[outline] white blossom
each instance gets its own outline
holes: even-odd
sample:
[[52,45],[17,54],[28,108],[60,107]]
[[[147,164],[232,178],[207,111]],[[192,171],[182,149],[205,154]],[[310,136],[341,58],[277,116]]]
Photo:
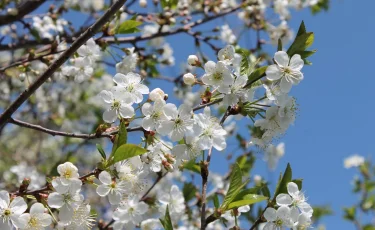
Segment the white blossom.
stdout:
[[44,229],[52,223],[52,219],[50,214],[45,213],[45,208],[43,204],[39,203],[34,203],[31,207],[29,213],[25,213],[20,216],[19,219],[20,222],[26,223],[25,227],[21,227],[22,230],[42,230]]

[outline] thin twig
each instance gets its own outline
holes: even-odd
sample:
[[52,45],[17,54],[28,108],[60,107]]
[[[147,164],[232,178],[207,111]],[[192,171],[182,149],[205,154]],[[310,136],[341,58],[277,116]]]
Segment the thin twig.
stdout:
[[111,18],[123,5],[127,0],[117,0],[104,14],[101,18],[100,18],[79,37],[58,59],[54,61],[44,73],[22,93],[19,96],[4,112],[0,117],[0,128],[4,127],[11,117],[14,112],[37,90],[40,86],[52,76],[55,71],[77,51],[79,47],[86,43],[87,40],[94,36],[96,32],[100,30],[104,24],[108,22]]
[[[106,137],[110,138],[113,135],[117,134],[118,130],[106,133],[100,133],[86,134],[70,133],[59,131],[49,129],[42,127],[42,126],[29,123],[15,119],[11,118],[9,122],[10,123],[23,127],[31,129],[36,130],[49,134],[53,136],[62,136],[74,138],[87,139],[94,139]],[[127,128],[127,131],[130,132],[139,131],[143,131],[143,128],[139,126],[140,127]]]

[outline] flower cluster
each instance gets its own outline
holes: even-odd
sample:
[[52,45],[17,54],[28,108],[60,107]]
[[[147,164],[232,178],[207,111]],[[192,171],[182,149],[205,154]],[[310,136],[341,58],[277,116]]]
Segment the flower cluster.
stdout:
[[308,229],[311,225],[311,218],[313,213],[313,209],[311,207],[306,201],[307,200],[304,195],[299,189],[296,183],[292,182],[287,183],[288,194],[279,194],[276,198],[276,202],[279,207],[277,209],[270,207],[267,208],[264,213],[264,217],[266,218],[267,222],[263,229],[266,230],[271,230],[284,227],[291,228],[295,230],[304,230]]

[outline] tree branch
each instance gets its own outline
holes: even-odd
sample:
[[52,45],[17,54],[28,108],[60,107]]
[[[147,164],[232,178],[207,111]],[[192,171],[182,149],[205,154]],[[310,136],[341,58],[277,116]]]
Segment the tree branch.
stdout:
[[[235,12],[240,9],[243,5],[241,4],[235,7],[224,11],[218,14],[198,20],[173,30],[165,32],[161,32],[149,35],[143,35],[128,37],[120,37],[116,39],[113,37],[104,37],[96,40],[111,44],[116,44],[121,43],[126,44],[130,43],[130,44],[142,41],[146,41],[155,38],[160,37],[164,37],[169,36],[188,31],[193,28],[211,21],[231,13]],[[0,50],[11,50],[31,47],[39,45],[47,45],[51,43],[51,40],[45,39],[39,41],[34,40],[24,41],[17,43],[10,44],[0,45]],[[65,38],[65,42],[69,43],[73,42],[73,38]]]
[[[88,134],[84,134],[70,133],[59,131],[49,129],[42,127],[42,126],[29,123],[22,121],[16,119],[10,118],[9,123],[10,123],[23,127],[43,132],[49,134],[53,136],[62,136],[74,138],[87,139],[94,139],[106,137],[110,138],[113,135],[117,134],[118,130],[106,133],[96,134],[98,133]],[[143,127],[135,127],[133,128],[127,128],[127,131],[130,132],[139,131],[143,131]]]
[[50,77],[51,77],[54,72],[71,56],[88,40],[95,35],[96,31],[100,30],[105,23],[109,21],[114,14],[120,9],[127,0],[117,0],[104,14],[101,18],[90,27],[72,44],[70,48],[65,51],[58,59],[54,61],[44,73],[22,93],[19,96],[4,112],[0,117],[0,128],[4,127],[11,117],[14,112]]
[[23,18],[25,15],[30,13],[35,10],[45,2],[47,0],[26,0],[22,2],[17,8],[18,11],[16,15],[11,14],[1,15],[0,16],[0,26],[6,25],[14,22]]

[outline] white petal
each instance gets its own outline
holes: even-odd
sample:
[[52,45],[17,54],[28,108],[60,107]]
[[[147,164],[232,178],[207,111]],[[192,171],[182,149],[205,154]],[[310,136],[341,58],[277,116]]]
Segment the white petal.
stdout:
[[264,214],[264,218],[265,217],[267,221],[272,222],[270,221],[275,221],[277,219],[276,210],[273,208],[267,208]]
[[149,92],[149,88],[146,86],[142,84],[137,84],[135,87],[135,89],[139,92],[143,94],[148,94]]
[[215,62],[211,61],[208,61],[205,65],[204,67],[205,71],[205,72],[210,74],[215,72],[215,68],[216,66]]
[[294,70],[298,70],[299,71],[303,68],[304,64],[304,62],[299,54],[296,54],[291,58],[289,66]]
[[113,192],[111,192],[108,196],[109,199],[109,203],[112,205],[116,205],[120,203],[121,201],[121,194]]
[[52,219],[50,215],[45,213],[41,214],[43,215],[39,215],[39,221],[41,225],[45,227],[49,226],[52,222]]
[[106,103],[111,104],[113,100],[113,96],[112,92],[106,90],[102,90],[99,94],[99,95],[103,100]]
[[37,214],[44,213],[45,209],[43,204],[39,203],[36,203],[32,205],[30,209],[30,214],[34,215]]
[[142,122],[142,126],[144,129],[149,131],[154,129],[155,127],[155,125],[153,119],[149,117],[144,117],[146,118],[143,118]]
[[293,182],[289,182],[287,185],[287,189],[289,194],[294,198],[298,197],[299,193],[299,190],[297,184],[296,184]]
[[275,53],[274,58],[275,62],[279,65],[284,67],[288,66],[289,62],[289,58],[288,54],[284,51],[279,51]]
[[61,195],[55,192],[53,193],[51,193],[48,197],[48,205],[52,208],[59,208],[63,206],[64,204],[64,197]]
[[114,110],[108,110],[104,112],[103,115],[103,120],[108,123],[113,123],[117,118],[117,112]]
[[108,195],[108,194],[110,191],[110,189],[108,185],[101,184],[103,185],[99,185],[96,190],[96,191],[98,195],[103,197],[107,195]]
[[281,78],[282,74],[279,67],[276,65],[271,65],[267,67],[266,72],[266,76],[268,80],[272,81],[277,80]]
[[286,206],[282,206],[278,208],[276,212],[278,217],[284,220],[289,219],[291,217],[290,208]]
[[102,171],[99,175],[99,179],[102,183],[106,185],[110,185],[112,183],[112,179],[110,174],[106,171]]
[[70,222],[73,216],[74,212],[73,208],[69,205],[63,205],[60,210],[59,215],[60,220],[65,223]]
[[127,104],[121,104],[120,108],[119,109],[119,113],[121,117],[126,118],[130,118],[134,116],[134,108],[131,106]]
[[150,116],[152,114],[153,110],[153,106],[149,103],[145,103],[142,107],[142,114],[146,116]]
[[7,208],[10,202],[10,200],[9,193],[7,191],[3,190],[1,191],[0,192],[0,207],[1,209],[6,208]]
[[157,132],[162,135],[167,135],[171,133],[173,129],[174,125],[174,122],[172,121],[165,121],[161,122],[159,126],[157,128]]
[[21,197],[17,197],[11,202],[10,207],[10,209],[17,215],[21,215],[23,213],[27,210],[27,205],[23,198]]
[[292,86],[292,82],[288,81],[287,81],[285,77],[283,77],[280,82],[280,87],[281,91],[285,93],[289,93],[290,89],[291,91]]
[[287,206],[292,204],[292,198],[287,194],[279,194],[276,198],[276,203],[280,206]]
[[166,104],[163,108],[164,114],[169,118],[167,119],[172,119],[177,117],[178,113],[178,111],[176,105],[171,103]]
[[266,224],[263,228],[262,230],[276,230],[277,228],[278,227],[274,224],[275,223],[270,222],[266,223]]
[[117,84],[122,86],[126,86],[128,83],[128,82],[125,75],[120,73],[118,73],[114,76],[113,81]]

